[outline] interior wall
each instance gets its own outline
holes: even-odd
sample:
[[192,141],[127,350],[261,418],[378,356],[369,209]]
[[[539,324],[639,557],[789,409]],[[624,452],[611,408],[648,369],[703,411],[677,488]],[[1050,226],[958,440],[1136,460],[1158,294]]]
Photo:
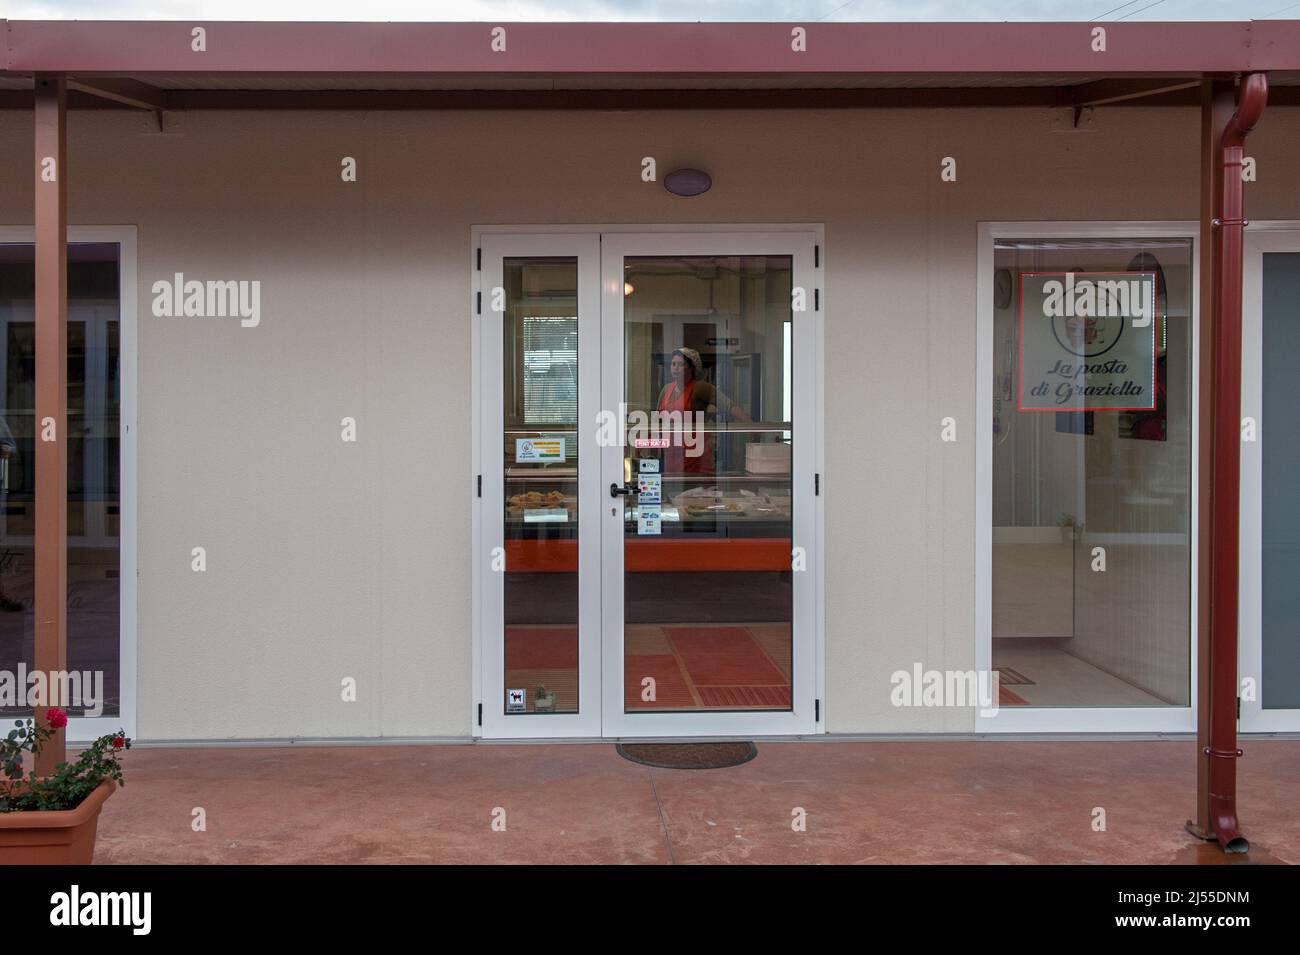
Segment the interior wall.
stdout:
[[[893,707],[889,674],[902,668],[971,669],[975,664],[975,442],[990,413],[975,406],[976,232],[979,220],[1192,219],[1198,215],[1198,117],[1195,110],[1099,109],[1093,132],[1054,132],[1051,110],[341,113],[194,112],[178,116],[179,131],[158,135],[150,117],[113,110],[69,115],[70,222],[139,226],[139,736],[143,738],[465,736],[471,732],[470,226],[475,223],[816,222],[825,223],[826,559],[826,728],[833,733],[971,731],[973,711]],[[151,283],[179,272],[198,279],[261,279],[262,324],[249,330],[228,319],[154,318]],[[1282,109],[1268,112],[1248,148],[1260,166],[1246,199],[1251,217],[1300,218],[1300,193],[1293,188],[1300,123]],[[31,114],[0,112],[0,223],[31,223]],[[662,173],[684,165],[709,170],[715,187],[699,199],[679,199],[640,179],[641,158],[651,155]],[[192,547],[207,547],[208,572],[190,570]],[[357,418],[357,443],[340,441],[342,417]],[[355,156],[359,181],[341,182],[340,161]],[[940,181],[942,158],[956,158],[957,181]],[[357,680],[357,702],[341,701],[340,680]],[[957,441],[939,440],[944,417],[957,421]]]

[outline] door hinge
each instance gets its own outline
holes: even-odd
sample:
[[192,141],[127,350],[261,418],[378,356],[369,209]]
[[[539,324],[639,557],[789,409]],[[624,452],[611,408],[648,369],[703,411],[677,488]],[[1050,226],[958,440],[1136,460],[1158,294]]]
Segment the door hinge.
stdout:
[[820,289],[814,289],[814,305],[815,303],[814,311],[820,311]]
[[1241,719],[1241,698],[1239,695],[1236,699],[1236,717],[1238,721]]
[[482,294],[479,290],[476,294],[476,314],[481,315],[481,304]]
[[816,472],[814,476],[815,480],[814,482],[815,488],[815,496],[820,496],[820,474]]
[[480,247],[476,249],[476,271],[481,271],[482,261],[482,251]]
[[483,724],[483,705],[480,701],[478,704],[478,725],[481,727]]
[[815,702],[815,722],[820,722],[820,701],[818,698]]
[[482,496],[482,474],[476,476],[477,495],[480,499]]
[[820,246],[816,244],[814,246],[814,266],[819,268],[820,262]]

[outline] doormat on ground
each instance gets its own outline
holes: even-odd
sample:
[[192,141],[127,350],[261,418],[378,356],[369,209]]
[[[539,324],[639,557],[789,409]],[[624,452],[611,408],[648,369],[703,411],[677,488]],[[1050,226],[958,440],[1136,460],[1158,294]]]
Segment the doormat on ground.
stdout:
[[723,768],[740,765],[754,759],[757,754],[756,746],[751,742],[707,742],[703,743],[647,743],[617,744],[616,748],[619,754],[630,761],[657,768],[684,769],[702,769]]

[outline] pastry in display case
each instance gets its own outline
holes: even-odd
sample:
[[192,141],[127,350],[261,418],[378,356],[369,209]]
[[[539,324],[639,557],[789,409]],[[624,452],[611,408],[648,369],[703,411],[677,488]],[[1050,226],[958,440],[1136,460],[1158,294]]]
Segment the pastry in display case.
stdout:
[[538,519],[543,515],[568,520],[576,509],[577,499],[558,490],[545,491],[531,490],[508,496],[507,501],[507,516],[511,519],[528,521]]
[[538,432],[515,431],[506,444],[505,490],[506,494],[505,509],[507,523],[520,524],[549,523],[575,523],[577,515],[577,473],[574,437],[571,431],[561,430]]
[[[774,520],[787,520],[790,516],[790,497],[788,488],[764,488],[756,491],[745,488],[732,490],[716,486],[690,488],[671,498],[673,504],[686,519],[747,518]],[[769,495],[769,491],[774,492],[775,497]]]

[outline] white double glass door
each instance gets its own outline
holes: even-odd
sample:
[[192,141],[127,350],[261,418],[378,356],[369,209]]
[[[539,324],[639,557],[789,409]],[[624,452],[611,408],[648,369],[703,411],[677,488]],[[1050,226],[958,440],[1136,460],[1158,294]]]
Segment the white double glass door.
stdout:
[[491,738],[790,735],[816,732],[817,464],[819,306],[813,232],[480,233],[478,439],[481,492],[477,490],[479,734]]

